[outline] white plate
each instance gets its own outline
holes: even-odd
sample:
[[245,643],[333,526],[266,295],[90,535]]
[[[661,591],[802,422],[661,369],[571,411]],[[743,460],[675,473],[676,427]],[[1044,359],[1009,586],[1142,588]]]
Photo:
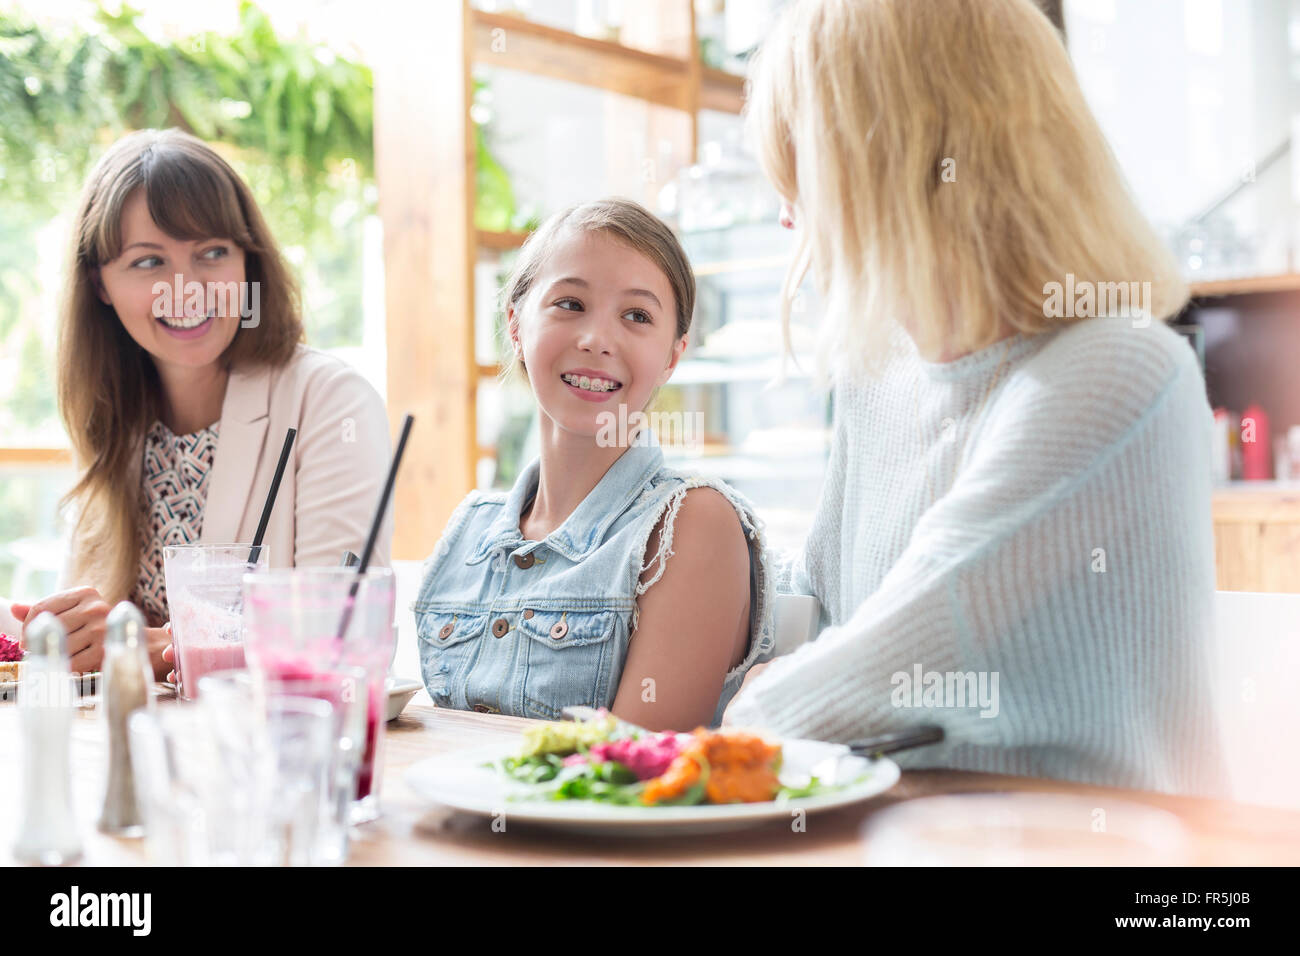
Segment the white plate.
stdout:
[[[414,764],[405,774],[405,782],[424,799],[456,809],[487,816],[506,815],[504,819],[600,835],[645,836],[718,833],[747,828],[773,820],[789,821],[797,809],[810,814],[860,802],[888,790],[899,778],[899,767],[888,758],[866,759],[844,755],[836,769],[842,779],[855,781],[831,793],[781,802],[661,807],[620,806],[580,800],[561,801],[526,799],[536,788],[511,779],[484,764],[516,752],[519,745],[499,745],[443,754]],[[796,739],[784,741],[781,780],[792,783],[807,777],[814,764],[847,751],[842,745]]]
[[387,697],[386,721],[391,721],[396,719],[415,694],[419,692],[423,686],[422,682],[418,680],[388,676],[385,680],[385,686]]

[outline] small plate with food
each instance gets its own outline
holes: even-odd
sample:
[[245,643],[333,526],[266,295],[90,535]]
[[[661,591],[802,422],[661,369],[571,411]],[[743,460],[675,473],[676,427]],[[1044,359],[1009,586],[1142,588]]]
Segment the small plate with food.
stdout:
[[604,713],[584,721],[542,723],[526,729],[517,743],[441,754],[411,766],[405,780],[416,793],[434,803],[477,814],[595,834],[641,836],[727,832],[779,819],[788,822],[796,810],[809,814],[857,803],[887,791],[899,778],[899,767],[887,758],[858,756],[845,745],[798,739],[777,741],[756,733],[729,728],[681,733],[653,733]]
[[[25,666],[25,652],[16,639],[6,634],[0,633],[0,702],[15,701],[24,676]],[[88,672],[83,674],[75,675],[79,694],[84,695],[93,694],[96,689],[99,672]]]

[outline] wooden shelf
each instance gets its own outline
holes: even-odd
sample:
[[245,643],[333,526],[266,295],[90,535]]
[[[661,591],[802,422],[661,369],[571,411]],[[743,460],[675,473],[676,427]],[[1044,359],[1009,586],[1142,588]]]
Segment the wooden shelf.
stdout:
[[[686,358],[680,361],[674,374],[665,385],[665,388],[715,385],[742,382],[769,382],[775,380],[780,371],[780,357],[776,355],[757,356],[746,359],[722,360],[705,355]],[[789,361],[786,368],[786,378],[793,380],[810,378],[809,373]]]
[[533,22],[523,18],[474,10],[473,15],[473,62],[477,65],[520,71],[602,89],[684,111],[690,111],[694,108],[688,60],[643,52],[620,44],[588,38]]
[[500,231],[476,230],[477,242],[480,248],[495,251],[510,251],[520,248],[530,233],[519,231]]
[[1300,274],[1284,274],[1280,275],[1238,278],[1196,282],[1190,284],[1192,298],[1197,298],[1300,290]]
[[745,96],[745,78],[720,70],[706,67],[701,70],[701,82],[699,108],[709,110],[739,114],[743,108]]
[[694,268],[694,272],[697,277],[704,277],[759,270],[783,270],[788,268],[790,260],[788,256],[768,256],[752,258],[718,261],[701,263]]
[[496,378],[500,376],[503,370],[501,365],[497,364],[493,364],[477,363],[477,372],[480,379],[491,378]]
[[1216,488],[1213,494],[1213,511],[1216,522],[1285,522],[1295,524],[1300,523],[1300,487],[1279,487],[1275,482],[1234,482],[1231,486]]

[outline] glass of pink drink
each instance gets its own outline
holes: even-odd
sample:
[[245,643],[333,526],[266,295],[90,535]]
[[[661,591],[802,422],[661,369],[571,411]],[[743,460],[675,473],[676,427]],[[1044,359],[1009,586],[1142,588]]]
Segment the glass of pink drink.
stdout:
[[249,667],[269,680],[298,680],[328,675],[343,667],[359,667],[366,673],[366,719],[365,744],[358,776],[353,822],[362,822],[379,816],[378,791],[381,776],[386,704],[385,678],[394,647],[395,580],[391,569],[372,569],[361,575],[349,568],[294,568],[247,575],[244,579],[244,625]]
[[243,668],[245,664],[243,637],[243,576],[251,571],[264,572],[268,562],[267,546],[260,547],[255,562],[249,562],[251,544],[199,544],[164,547],[164,566],[175,656],[179,695],[184,699],[192,699],[197,695],[200,678],[211,672]]

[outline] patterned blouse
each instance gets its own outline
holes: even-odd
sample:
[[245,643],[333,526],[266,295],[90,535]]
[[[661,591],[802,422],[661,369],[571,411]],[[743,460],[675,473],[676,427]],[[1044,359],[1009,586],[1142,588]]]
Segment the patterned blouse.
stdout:
[[163,548],[168,545],[191,544],[199,541],[210,474],[218,442],[219,422],[194,433],[176,436],[161,421],[156,421],[146,436],[143,463],[141,547],[137,587],[132,599],[141,609],[151,626],[158,626],[169,619],[163,563]]

